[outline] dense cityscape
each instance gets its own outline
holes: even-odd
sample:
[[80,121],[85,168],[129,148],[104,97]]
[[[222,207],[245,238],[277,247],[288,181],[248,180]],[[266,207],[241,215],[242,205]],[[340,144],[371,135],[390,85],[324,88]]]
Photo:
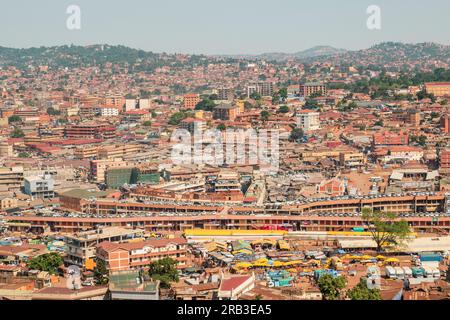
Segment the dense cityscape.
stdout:
[[[157,53],[106,44],[83,46],[73,45],[22,49],[0,48],[0,300],[445,300],[450,298],[450,46],[433,43],[382,42],[364,50],[346,50],[323,46],[293,54],[271,53],[256,55],[200,55]],[[265,133],[272,144],[263,143]]]

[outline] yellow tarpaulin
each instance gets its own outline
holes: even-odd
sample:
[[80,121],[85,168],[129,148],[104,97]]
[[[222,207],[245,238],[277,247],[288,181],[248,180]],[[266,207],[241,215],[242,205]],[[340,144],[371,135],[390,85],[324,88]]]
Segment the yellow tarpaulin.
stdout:
[[278,240],[278,245],[281,251],[282,250],[290,250],[290,246],[289,245],[286,241],[282,240]]
[[237,263],[234,267],[238,269],[243,268],[249,268],[253,266],[251,263],[243,262],[239,262],[241,263]]
[[284,265],[283,262],[279,261],[274,261],[273,264],[274,267],[280,267]]

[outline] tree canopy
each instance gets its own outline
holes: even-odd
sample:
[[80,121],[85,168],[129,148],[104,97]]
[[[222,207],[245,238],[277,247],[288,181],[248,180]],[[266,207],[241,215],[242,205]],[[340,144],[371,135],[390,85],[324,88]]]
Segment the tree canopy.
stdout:
[[338,300],[341,296],[342,290],[346,285],[346,279],[342,276],[333,277],[332,275],[326,274],[320,277],[317,282],[324,299],[327,300]]
[[17,122],[21,122],[22,120],[20,116],[16,115],[13,115],[8,118],[8,122],[9,124]]
[[54,107],[50,107],[48,108],[47,109],[47,114],[50,115],[54,116],[62,114],[61,113],[60,111],[53,108]]
[[278,112],[278,113],[282,113],[284,114],[289,112],[289,110],[288,106],[284,105],[283,105],[279,107]]
[[108,283],[109,281],[108,275],[108,271],[106,267],[106,265],[104,261],[100,259],[99,258],[96,262],[96,265],[93,271],[96,284],[100,285],[104,285]]
[[364,208],[362,211],[362,219],[371,235],[372,239],[376,242],[377,247],[377,251],[382,251],[383,246],[392,244],[395,245],[399,244],[406,238],[410,231],[408,223],[403,219],[398,220],[394,213],[381,211],[375,211],[370,208]]
[[381,300],[380,290],[378,289],[369,289],[365,280],[365,278],[361,278],[359,283],[353,288],[347,292],[347,297],[351,299],[352,300]]
[[159,280],[162,288],[170,288],[170,282],[179,282],[179,277],[178,272],[176,267],[177,265],[177,261],[171,258],[164,258],[150,263],[148,272],[150,277],[154,280]]
[[208,98],[201,100],[195,107],[195,110],[201,110],[208,111],[212,111],[216,105],[214,101],[212,99]]
[[261,118],[263,121],[267,121],[270,115],[270,113],[268,111],[264,110],[261,112]]
[[54,253],[49,253],[45,254],[35,257],[28,261],[28,268],[35,270],[45,271],[50,273],[52,274],[56,274],[57,272],[59,267],[63,264],[63,260],[61,256],[57,253],[53,252]]
[[15,127],[13,131],[12,131],[10,136],[12,137],[10,138],[21,138],[25,136],[24,131],[17,127]]
[[191,111],[180,111],[175,113],[169,118],[169,119],[168,123],[171,125],[177,125],[183,120],[186,118],[193,116],[193,112]]
[[257,100],[261,100],[262,97],[260,93],[259,95],[259,93],[255,91],[256,92],[252,92],[249,97],[252,99]]
[[304,134],[303,130],[300,128],[293,128],[291,132],[289,137],[289,141],[294,142],[298,142],[303,138]]

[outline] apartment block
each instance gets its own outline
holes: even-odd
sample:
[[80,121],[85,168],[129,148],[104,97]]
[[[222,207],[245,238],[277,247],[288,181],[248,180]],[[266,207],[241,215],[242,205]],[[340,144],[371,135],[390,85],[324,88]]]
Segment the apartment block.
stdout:
[[0,168],[0,190],[7,191],[12,191],[20,189],[22,185],[24,177],[24,172],[23,167],[2,167],[4,168]]
[[310,95],[319,93],[322,95],[326,95],[327,93],[327,87],[324,83],[314,82],[309,82],[311,83],[300,84],[299,88],[299,92],[300,96],[305,97],[309,97]]
[[316,130],[320,129],[320,113],[312,110],[306,110],[306,109],[298,112],[296,116],[297,118],[297,126],[305,131],[309,131]]
[[90,161],[90,175],[92,180],[98,182],[96,183],[100,183],[105,182],[105,178],[106,170],[109,168],[115,168],[126,167],[128,163],[119,158],[114,158],[112,159],[102,159],[94,160]]
[[38,176],[26,177],[24,180],[24,193],[33,197],[34,198],[41,198],[41,199],[54,197],[54,180],[51,175],[46,175],[42,176]]
[[408,134],[401,132],[402,133],[389,132],[385,132],[379,133],[375,133],[373,136],[373,145],[376,146],[387,146],[404,145],[408,145],[409,139],[409,138]]
[[184,95],[183,100],[183,105],[185,109],[195,109],[196,105],[200,102],[200,96],[199,94],[192,93]]
[[81,267],[85,266],[87,260],[95,258],[97,245],[104,241],[121,243],[130,241],[137,238],[144,239],[144,230],[138,229],[129,229],[117,227],[106,227],[93,230],[76,233],[72,235],[68,235],[65,237],[66,247],[67,245],[65,262],[68,264],[74,264]]
[[261,95],[262,96],[272,96],[274,92],[274,86],[273,82],[256,82],[258,83],[253,83],[247,86],[247,96],[249,97],[255,92]]
[[206,129],[206,125],[205,121],[199,119],[191,118],[187,118],[182,121],[181,121],[180,125],[182,129],[186,129],[188,131],[192,134],[196,131],[201,132],[205,130]]
[[214,119],[221,120],[223,120],[234,121],[239,113],[240,115],[240,110],[238,106],[225,104],[221,104],[221,105],[216,106],[213,111],[213,115]]
[[183,238],[175,238],[171,239],[157,239],[138,242],[120,243],[115,243],[107,241],[101,242],[97,247],[96,258],[104,261],[109,271],[121,271],[125,270],[138,269],[146,267],[152,262],[160,260],[164,258],[172,258],[178,262],[177,268],[182,268],[186,267],[187,253],[187,241]]
[[426,92],[429,94],[433,94],[435,97],[439,97],[450,96],[450,82],[431,82],[429,83],[425,83],[424,87],[425,87]]
[[65,128],[65,136],[68,138],[89,139],[102,138],[107,139],[114,138],[116,134],[116,129],[114,126],[107,124],[79,124],[77,125],[71,125]]

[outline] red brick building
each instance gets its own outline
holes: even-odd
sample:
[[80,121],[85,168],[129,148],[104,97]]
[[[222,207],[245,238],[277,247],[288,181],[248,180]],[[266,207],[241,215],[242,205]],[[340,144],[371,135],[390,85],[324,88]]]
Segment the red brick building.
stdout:
[[409,137],[408,134],[404,133],[383,132],[381,133],[375,133],[373,136],[373,145],[376,146],[385,146],[404,145],[408,145],[409,141]]
[[441,127],[444,133],[450,133],[450,117],[447,113],[447,115],[442,116],[441,121]]
[[200,102],[200,98],[199,94],[190,93],[192,94],[188,94],[184,95],[184,108],[187,109],[194,109],[199,102]]
[[442,150],[439,157],[440,159],[440,168],[442,169],[446,169],[450,168],[450,150]]
[[114,138],[116,134],[116,128],[108,124],[80,124],[78,125],[72,125],[65,128],[65,135],[67,138],[90,139],[94,139],[101,138],[105,139]]

